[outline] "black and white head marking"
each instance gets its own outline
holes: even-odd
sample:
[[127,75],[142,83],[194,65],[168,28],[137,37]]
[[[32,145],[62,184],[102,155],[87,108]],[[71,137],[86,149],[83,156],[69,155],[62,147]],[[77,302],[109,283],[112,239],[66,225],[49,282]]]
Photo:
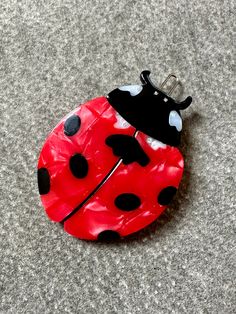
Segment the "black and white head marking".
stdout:
[[178,146],[180,142],[180,136],[182,128],[182,121],[180,111],[186,109],[191,103],[192,99],[189,95],[183,102],[177,102],[154,85],[149,78],[150,72],[148,71],[143,71],[140,76],[142,85],[137,85],[123,86],[114,90],[108,94],[107,98],[109,102],[115,109],[123,119],[138,130],[144,133],[150,137],[166,145]]
[[170,126],[174,126],[177,130],[179,133],[182,129],[182,119],[178,113],[177,111],[173,110],[172,110],[169,115],[169,124]]
[[124,86],[117,88],[122,91],[127,91],[129,92],[131,96],[135,96],[139,94],[142,90],[143,89],[142,85],[127,85],[129,86]]

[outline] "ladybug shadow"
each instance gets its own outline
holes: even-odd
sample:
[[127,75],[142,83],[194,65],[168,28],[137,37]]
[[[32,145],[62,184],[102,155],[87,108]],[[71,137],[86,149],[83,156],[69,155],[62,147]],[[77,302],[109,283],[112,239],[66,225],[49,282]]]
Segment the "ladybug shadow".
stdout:
[[[201,123],[202,118],[198,113],[194,113],[184,119],[184,128],[182,132],[181,139],[181,144],[179,148],[183,155],[185,162],[185,166],[183,176],[177,193],[170,205],[163,213],[159,218],[149,225],[143,229],[131,235],[121,239],[117,240],[105,241],[107,244],[116,246],[124,244],[145,242],[145,240],[155,239],[156,242],[156,237],[165,237],[166,233],[171,228],[173,228],[173,224],[168,226],[169,223],[175,221],[174,226],[178,224],[178,219],[179,221],[186,211],[189,203],[189,199],[191,199],[191,194],[194,189],[192,184],[193,174],[192,164],[194,157],[193,158],[194,147],[193,132],[190,132],[195,126]],[[101,245],[105,242],[99,242],[97,244]]]

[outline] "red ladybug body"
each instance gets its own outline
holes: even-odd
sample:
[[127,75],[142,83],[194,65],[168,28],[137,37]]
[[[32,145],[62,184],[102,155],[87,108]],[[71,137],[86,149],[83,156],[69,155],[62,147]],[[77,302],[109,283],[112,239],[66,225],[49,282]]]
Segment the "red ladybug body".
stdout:
[[[65,231],[78,238],[91,240],[113,238],[119,236],[126,236],[141,229],[156,219],[165,209],[178,187],[182,176],[184,163],[182,156],[177,147],[153,138],[128,122],[129,120],[120,109],[115,108],[113,96],[111,91],[110,97],[100,97],[92,100],[80,106],[61,121],[53,130],[48,137],[41,152],[38,164],[38,174],[39,192],[48,217],[55,222],[63,222]],[[135,92],[118,89],[116,90],[120,93],[135,97]]]

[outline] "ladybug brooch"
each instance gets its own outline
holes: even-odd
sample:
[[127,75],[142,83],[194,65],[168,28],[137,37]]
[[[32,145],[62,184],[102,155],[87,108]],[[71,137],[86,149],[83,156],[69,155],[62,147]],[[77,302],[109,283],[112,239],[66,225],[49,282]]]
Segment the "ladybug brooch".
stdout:
[[[141,84],[120,87],[113,90],[105,97],[98,97],[80,106],[63,119],[52,131],[48,137],[42,149],[38,163],[38,184],[42,202],[48,216],[52,221],[62,223],[66,232],[81,239],[94,240],[113,240],[119,237],[124,237],[143,228],[152,222],[164,211],[176,192],[182,177],[184,163],[183,158],[178,148],[182,126],[180,111],[185,109],[190,105],[192,100],[190,96],[180,103],[169,96],[179,82],[175,76],[170,75],[160,88],[156,87],[150,79],[150,71],[143,71],[140,76]],[[173,81],[168,92],[164,92],[171,79]]]

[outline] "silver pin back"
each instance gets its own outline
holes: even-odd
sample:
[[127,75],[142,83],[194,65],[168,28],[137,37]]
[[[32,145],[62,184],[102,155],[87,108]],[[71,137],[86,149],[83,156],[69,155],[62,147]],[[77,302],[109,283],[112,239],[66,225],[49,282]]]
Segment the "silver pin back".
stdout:
[[[174,92],[175,92],[176,99],[177,98],[178,98],[182,95],[183,91],[183,86],[181,82],[177,77],[177,76],[173,74],[169,74],[167,78],[164,80],[160,86],[160,88],[165,94],[169,96]],[[176,93],[178,87],[179,91],[177,92]]]

